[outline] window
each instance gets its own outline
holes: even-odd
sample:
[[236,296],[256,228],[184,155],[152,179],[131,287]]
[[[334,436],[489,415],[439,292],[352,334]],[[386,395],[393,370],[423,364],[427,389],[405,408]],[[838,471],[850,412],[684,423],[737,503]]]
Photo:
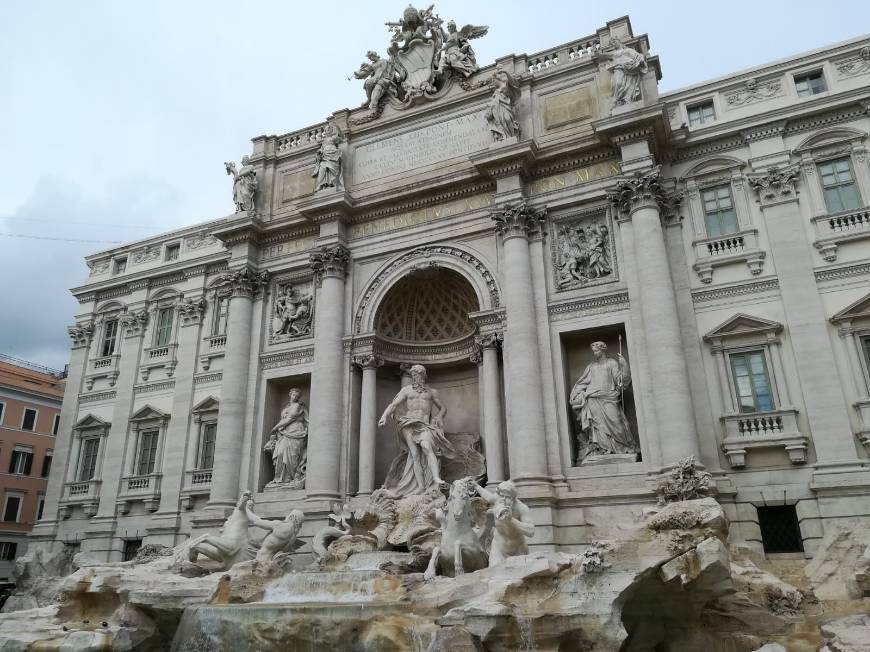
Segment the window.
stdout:
[[17,542],[0,542],[0,560],[8,561],[12,561],[16,558],[17,554]]
[[44,497],[40,497],[38,504],[37,518],[36,520],[38,521],[42,519],[44,510],[45,499]]
[[141,539],[125,539],[124,542],[123,557],[123,561],[129,561],[133,560],[140,549],[141,549],[143,540]]
[[20,514],[23,501],[23,495],[19,494],[7,493],[4,505],[3,514],[3,522],[19,522]]
[[165,253],[165,261],[173,261],[178,260],[180,252],[180,244],[176,243],[177,244],[171,244],[166,246]]
[[806,97],[821,93],[827,90],[822,71],[818,70],[800,75],[794,76],[795,88],[799,97]]
[[730,188],[727,184],[702,190],[702,198],[707,236],[716,237],[734,233],[738,231],[738,225]]
[[59,428],[60,418],[60,414],[55,414],[53,418],[52,433],[52,435],[56,436],[58,432]]
[[730,355],[733,377],[740,413],[750,413],[770,411],[774,409],[766,363],[763,351],[750,351],[741,353],[733,353]]
[[216,436],[216,422],[204,423],[201,428],[198,464],[198,469],[212,469],[213,467]]
[[0,425],[2,425],[4,413],[5,411],[5,403],[0,402]]
[[25,408],[21,428],[23,430],[30,431],[34,431],[37,415],[37,410],[29,408]]
[[709,123],[715,120],[715,112],[712,100],[704,103],[687,108],[688,117],[690,126],[695,126]]
[[127,263],[127,258],[125,257],[114,259],[113,264],[113,274],[121,274],[126,271]]
[[94,477],[97,463],[97,457],[99,450],[99,438],[89,438],[82,441],[82,449],[80,459],[78,478],[79,482],[89,481]]
[[212,330],[212,335],[225,335],[226,333],[228,310],[228,297],[216,296],[214,303],[214,310]]
[[154,471],[157,449],[159,431],[155,430],[150,430],[141,432],[139,439],[139,446],[136,465],[136,475],[146,475],[150,474]]
[[763,546],[765,553],[783,553],[804,552],[796,510],[794,505],[756,507],[759,521]]
[[859,208],[861,203],[850,161],[847,157],[818,164],[819,175],[821,179],[826,207],[829,213],[834,213],[846,210]]
[[52,463],[53,457],[53,450],[49,449],[46,453],[43,461],[41,473],[41,478],[48,478],[50,471]]
[[117,319],[106,320],[104,325],[102,342],[101,347],[101,357],[106,357],[114,354],[117,342],[118,326],[119,324]]
[[174,308],[169,308],[164,308],[159,310],[157,327],[155,333],[155,346],[159,347],[166,346],[171,342],[172,326],[174,312]]
[[14,450],[10,459],[9,474],[29,475],[31,471],[33,456],[32,448],[17,445]]

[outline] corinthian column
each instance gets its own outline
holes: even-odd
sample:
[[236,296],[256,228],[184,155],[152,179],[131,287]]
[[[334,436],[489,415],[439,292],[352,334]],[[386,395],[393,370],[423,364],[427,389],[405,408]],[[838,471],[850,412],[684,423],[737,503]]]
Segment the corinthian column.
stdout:
[[340,408],[342,398],[344,356],[343,349],[345,277],[349,256],[349,250],[341,244],[321,247],[310,256],[310,263],[318,279],[315,316],[314,343],[315,364],[311,379],[308,456],[306,480],[306,496],[310,499],[330,499],[339,497],[339,479],[342,412]]
[[480,348],[482,360],[483,402],[481,406],[484,417],[484,427],[483,432],[488,484],[497,484],[505,479],[502,422],[502,396],[498,365],[498,349],[503,337],[500,333],[491,333],[477,338],[477,343]]
[[651,170],[620,181],[610,197],[621,219],[621,224],[629,221],[632,232],[633,254],[638,273],[632,276],[637,279],[637,287],[629,288],[632,301],[640,304],[650,369],[653,380],[652,393],[656,409],[656,432],[661,448],[664,464],[672,464],[689,455],[700,457],[684,352],[681,338],[675,293],[670,271],[661,219],[660,207],[669,203],[660,181],[660,166]]
[[366,495],[373,493],[375,480],[375,463],[377,420],[377,370],[383,363],[383,359],[375,355],[364,355],[355,359],[355,363],[362,369],[362,380],[360,414],[359,451],[359,471],[358,494]]
[[541,369],[538,353],[538,336],[535,315],[528,236],[539,229],[544,219],[545,209],[536,209],[521,203],[500,209],[492,216],[503,242],[504,278],[504,292],[506,316],[505,349],[505,370],[508,377],[508,397],[511,407],[508,431],[510,477],[529,484],[548,481],[543,404],[541,390]]
[[216,508],[233,507],[238,500],[240,471],[245,425],[244,420],[248,389],[248,369],[251,346],[251,322],[254,298],[268,280],[269,272],[257,272],[245,267],[224,276],[223,281],[230,293],[226,334],[226,343],[218,418],[210,499],[208,506]]

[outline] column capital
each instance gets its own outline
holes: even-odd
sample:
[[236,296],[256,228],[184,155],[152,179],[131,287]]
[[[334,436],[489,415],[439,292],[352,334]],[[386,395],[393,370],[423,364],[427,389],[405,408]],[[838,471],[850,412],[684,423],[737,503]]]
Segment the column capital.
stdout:
[[661,166],[658,165],[646,171],[638,171],[629,177],[622,177],[608,194],[608,199],[616,214],[617,219],[629,219],[632,213],[638,209],[648,207],[657,208],[665,217],[675,213],[683,197],[683,193],[668,192],[663,184],[661,176]]
[[92,322],[78,323],[67,328],[68,333],[72,341],[71,349],[86,348],[90,342],[94,332],[94,323]]
[[319,279],[327,277],[334,277],[343,279],[347,271],[347,267],[350,259],[350,252],[348,248],[340,243],[335,245],[323,245],[309,255],[309,265]]
[[122,315],[119,318],[119,324],[124,330],[125,337],[129,338],[143,336],[149,320],[149,311],[145,308],[138,311],[132,311]]
[[482,334],[475,337],[475,343],[481,350],[490,349],[497,349],[501,346],[503,339],[503,334],[500,332],[490,332],[492,333]]
[[746,174],[750,186],[757,192],[758,200],[762,207],[797,200],[797,192],[795,185],[800,174],[800,163],[777,167],[770,167],[764,172]]
[[200,324],[205,313],[206,305],[206,300],[201,297],[197,299],[185,299],[178,307],[182,327],[193,326]]
[[469,356],[469,361],[473,364],[478,365],[482,365],[483,361],[483,349],[479,346],[475,346],[473,350]]
[[492,212],[491,219],[496,223],[496,230],[504,240],[514,237],[522,237],[527,238],[543,229],[543,224],[546,218],[546,206],[532,207],[523,200],[513,205],[506,205],[499,207]]
[[369,369],[376,369],[380,367],[384,364],[383,358],[374,354],[362,354],[364,355],[355,356],[353,360],[354,364],[364,370]]
[[230,291],[230,297],[243,297],[253,299],[258,293],[268,282],[270,274],[268,271],[257,271],[247,266],[232,271],[221,277],[221,284]]

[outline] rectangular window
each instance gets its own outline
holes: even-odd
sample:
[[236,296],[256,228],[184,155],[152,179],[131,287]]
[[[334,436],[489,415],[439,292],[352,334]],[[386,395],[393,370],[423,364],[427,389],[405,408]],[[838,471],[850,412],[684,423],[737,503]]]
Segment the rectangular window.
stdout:
[[16,446],[12,453],[10,460],[9,473],[21,475],[30,475],[32,466],[33,454],[32,449],[21,446]]
[[127,263],[127,258],[125,257],[114,259],[113,264],[113,274],[121,274],[126,271]]
[[688,117],[690,126],[695,126],[709,123],[715,120],[715,112],[712,100],[704,103],[687,108]]
[[21,507],[23,500],[23,496],[19,494],[13,494],[7,493],[4,505],[3,514],[3,522],[19,522]]
[[0,542],[0,560],[8,561],[12,561],[16,558],[17,554],[17,542]]
[[154,470],[159,432],[155,430],[141,432],[139,440],[139,447],[136,466],[136,475],[144,475],[151,474]]
[[218,297],[215,298],[212,334],[215,335],[225,335],[226,333],[228,310],[228,297]]
[[2,425],[4,413],[5,413],[5,403],[0,403],[0,425]]
[[731,234],[738,231],[738,225],[730,188],[727,184],[702,190],[702,195],[706,228],[708,237],[716,237]]
[[48,478],[50,471],[52,463],[53,457],[53,450],[47,451],[43,460],[41,475],[42,478]]
[[39,500],[38,504],[37,521],[41,520],[43,516],[44,510],[45,498],[41,497]]
[[821,93],[827,90],[822,71],[818,70],[800,75],[794,76],[795,88],[799,97],[806,97]]
[[34,431],[36,422],[37,414],[37,410],[28,408],[25,408],[23,417],[21,429],[28,431]]
[[160,309],[158,313],[158,320],[155,335],[155,346],[159,347],[166,346],[171,342],[172,326],[174,312],[174,308],[166,308]]
[[97,463],[97,457],[99,450],[99,438],[89,438],[83,440],[81,446],[82,446],[78,477],[79,482],[89,481],[94,477]]
[[60,414],[55,414],[53,418],[52,433],[52,435],[56,436],[58,432],[59,428],[60,418]]
[[123,557],[123,561],[132,561],[142,546],[142,539],[125,539],[124,542]]
[[212,469],[213,467],[216,436],[216,423],[204,423],[202,426],[200,441],[200,449],[198,469]]
[[834,213],[846,210],[856,209],[861,206],[861,201],[855,181],[850,159],[844,158],[818,164],[819,175],[822,183],[826,207],[829,213]]
[[751,351],[740,353],[734,353],[730,355],[733,377],[740,413],[750,413],[770,411],[774,409],[766,363],[763,351]]
[[119,323],[117,319],[106,320],[104,325],[102,342],[101,347],[101,357],[106,357],[114,354],[116,348]]
[[794,505],[774,506],[756,507],[763,546],[765,553],[792,553],[804,551],[799,523]]
[[165,253],[165,261],[173,261],[178,260],[180,252],[180,244],[171,244],[166,246]]

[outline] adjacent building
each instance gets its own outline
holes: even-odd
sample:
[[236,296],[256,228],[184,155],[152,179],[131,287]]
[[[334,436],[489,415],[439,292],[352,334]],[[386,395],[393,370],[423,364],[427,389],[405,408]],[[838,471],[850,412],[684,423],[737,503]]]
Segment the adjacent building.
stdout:
[[0,582],[10,581],[13,560],[27,550],[27,534],[43,514],[47,481],[51,469],[65,384],[64,373],[0,354],[0,492],[2,503],[2,518],[0,522]]
[[[535,547],[573,551],[654,502],[656,477],[690,455],[708,471],[731,520],[733,540],[768,551],[811,554],[831,524],[867,520],[870,495],[870,87],[870,38],[863,37],[666,93],[657,90],[665,66],[623,16],[589,35],[532,55],[511,53],[480,69],[461,47],[433,39],[422,15],[408,9],[390,47],[393,74],[372,56],[357,75],[367,79],[367,107],[336,111],[326,122],[286,133],[253,138],[252,152],[233,173],[236,212],[209,222],[94,254],[86,259],[91,275],[72,291],[80,304],[71,326],[72,357],[44,511],[33,541],[71,545],[110,561],[130,556],[143,541],[170,545],[219,526],[244,489],[253,491],[260,513],[280,517],[297,506],[306,512],[305,537],[324,525],[334,500],[369,494],[383,483],[400,449],[394,424],[378,425],[378,417],[408,378],[408,363],[423,363],[446,408],[446,434],[481,456],[490,485],[511,477],[537,520]],[[307,461],[293,477],[274,477],[272,432],[293,387],[307,406]],[[575,382],[597,363],[614,375],[604,393],[623,432],[605,438],[594,413],[585,413]],[[50,417],[40,410],[38,431],[52,432]],[[4,441],[1,463],[8,466],[13,445]],[[36,450],[31,470],[42,469]]]

